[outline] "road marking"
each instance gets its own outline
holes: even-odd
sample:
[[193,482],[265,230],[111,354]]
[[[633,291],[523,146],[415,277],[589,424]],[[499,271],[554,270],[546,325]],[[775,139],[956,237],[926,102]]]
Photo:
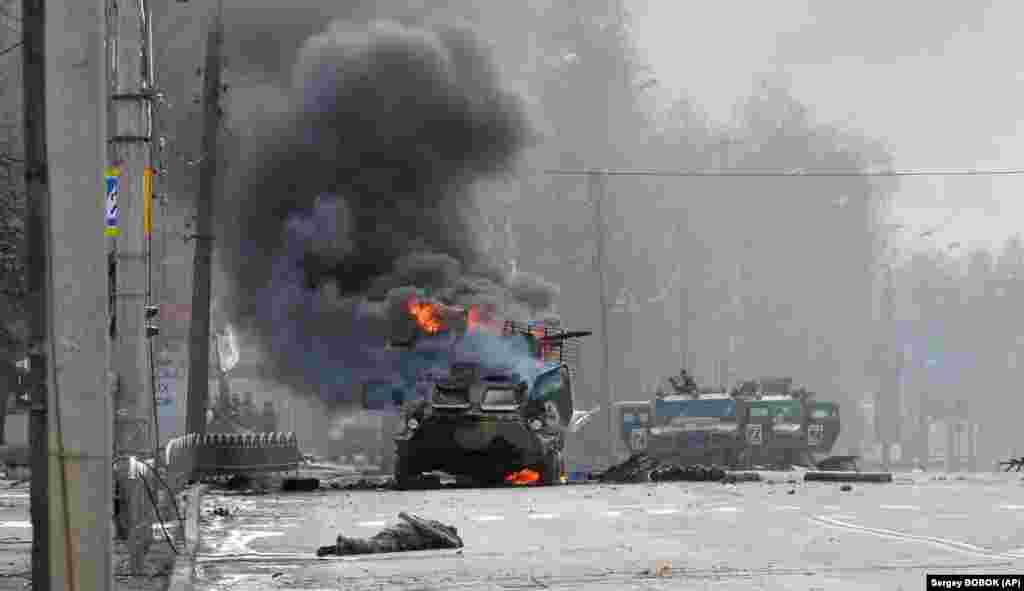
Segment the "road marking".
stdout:
[[386,525],[387,521],[366,521],[357,523],[357,526],[362,527],[381,527]]
[[681,512],[679,509],[671,508],[666,508],[662,509],[649,509],[645,512],[652,515],[656,515],[673,514]]
[[956,551],[997,559],[1017,558],[1015,554],[1000,553],[962,542],[934,537],[909,534],[896,531],[857,525],[826,516],[817,516],[810,519],[825,525],[871,535],[879,537],[904,541],[912,541],[928,543],[949,550]]
[[32,528],[31,522],[25,521],[9,521],[7,522],[0,522],[0,528]]
[[528,517],[530,519],[553,519],[558,516],[554,514],[534,513],[535,514],[529,514]]
[[617,517],[621,516],[622,513],[618,511],[607,511],[606,514],[609,517]]
[[966,519],[972,517],[967,514],[939,514],[935,517],[942,519]]
[[910,505],[895,505],[883,504],[878,507],[887,510],[911,510],[916,511],[920,510],[920,506]]
[[1024,510],[1024,505],[1019,505],[1003,504],[1005,505],[1000,505],[1000,509],[1007,510],[1015,511],[1018,510]]
[[713,509],[713,511],[720,512],[738,512],[741,510],[737,507],[733,506],[725,506],[723,507],[717,507]]
[[505,520],[504,516],[492,515],[483,515],[476,518],[477,521],[496,521]]
[[826,505],[825,504],[824,509],[831,511],[835,511],[840,509],[841,508],[837,505]]
[[791,505],[784,505],[776,507],[780,510],[800,510],[801,508],[802,507]]

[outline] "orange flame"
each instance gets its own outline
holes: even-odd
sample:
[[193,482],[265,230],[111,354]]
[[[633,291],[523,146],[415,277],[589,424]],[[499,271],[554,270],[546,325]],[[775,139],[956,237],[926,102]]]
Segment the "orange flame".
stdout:
[[536,484],[540,479],[540,474],[537,472],[528,468],[524,468],[516,472],[511,473],[505,477],[505,481],[515,485],[525,485]]
[[473,305],[469,307],[467,317],[467,332],[472,332],[485,331],[496,334],[500,333],[501,327],[501,323],[495,312],[493,306]]
[[419,327],[429,334],[435,334],[441,330],[442,326],[439,309],[434,305],[428,302],[420,302],[415,298],[410,298],[408,305],[408,309]]

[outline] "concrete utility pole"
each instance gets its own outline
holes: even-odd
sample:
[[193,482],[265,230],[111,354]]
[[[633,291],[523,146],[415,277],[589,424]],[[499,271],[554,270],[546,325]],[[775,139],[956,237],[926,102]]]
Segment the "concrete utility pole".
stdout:
[[154,85],[149,0],[108,0],[110,112],[109,145],[107,233],[115,266],[113,366],[117,381],[115,397],[119,484],[121,495],[120,536],[128,538],[133,572],[139,572],[152,538],[150,509],[144,480],[131,475],[129,457],[144,459],[156,456],[157,443],[154,438],[152,376],[145,318],[149,294],[149,231],[153,180],[152,157]]
[[899,364],[893,344],[895,336],[894,325],[895,288],[892,267],[887,265],[884,271],[884,285],[882,293],[880,317],[882,324],[882,340],[878,347],[879,400],[874,409],[879,442],[881,446],[881,461],[883,470],[889,470],[891,462],[891,450],[893,442],[899,439],[900,418],[899,389]]
[[22,0],[22,9],[25,151],[25,176],[27,196],[27,250],[26,265],[29,313],[29,340],[28,344],[31,396],[29,439],[31,450],[31,518],[33,530],[32,563],[32,580],[37,591],[49,591],[49,523],[48,483],[49,477],[47,389],[47,332],[49,312],[47,289],[49,265],[47,244],[50,226],[46,139],[45,17],[43,0]]
[[[106,258],[99,201],[107,115],[106,28],[104,0],[77,0],[62,3],[46,17],[46,141],[51,200],[47,248],[49,257],[46,289],[50,315],[46,335],[49,364],[48,406],[51,430],[49,434],[50,590],[85,590],[113,589],[111,549],[112,471],[112,410],[109,396]],[[33,580],[34,589],[45,588],[41,581]]]
[[605,268],[605,223],[602,210],[606,181],[605,176],[600,172],[591,172],[587,174],[590,198],[594,207],[595,225],[597,235],[596,248],[596,264],[599,282],[599,299],[601,319],[602,365],[601,381],[605,396],[607,407],[608,449],[610,465],[614,465],[616,461],[617,441],[617,433],[613,408],[614,396],[609,374],[609,362],[610,356],[609,347],[607,290]]
[[218,2],[217,11],[207,39],[207,52],[204,71],[204,130],[202,139],[200,180],[199,191],[196,201],[196,224],[193,287],[190,328],[187,425],[186,432],[203,435],[206,429],[206,412],[209,396],[211,271],[212,263],[212,225],[215,184],[217,179],[218,137],[221,118],[220,103],[221,83],[222,3]]

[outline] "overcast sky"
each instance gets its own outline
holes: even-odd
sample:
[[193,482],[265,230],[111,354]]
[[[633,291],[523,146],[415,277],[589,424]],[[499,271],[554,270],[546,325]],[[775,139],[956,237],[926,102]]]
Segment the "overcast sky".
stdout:
[[[876,0],[718,0],[714,2],[683,0],[630,0],[627,4],[631,13],[636,41],[667,91],[689,94],[716,119],[727,120],[735,103],[750,92],[756,74],[781,71],[790,79],[795,96],[812,107],[818,118],[885,140],[899,169],[1024,168],[1024,140],[1017,131],[1024,102],[1024,66],[1020,66],[1020,23],[1024,21],[1024,3],[1013,0],[890,1]],[[904,178],[895,202],[895,218],[920,231],[953,220],[930,244],[998,245],[1010,235],[1024,230],[1024,177]]]

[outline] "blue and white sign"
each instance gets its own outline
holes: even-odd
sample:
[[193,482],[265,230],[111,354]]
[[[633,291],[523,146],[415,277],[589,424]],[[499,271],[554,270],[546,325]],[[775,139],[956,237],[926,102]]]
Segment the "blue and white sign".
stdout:
[[106,171],[105,177],[106,185],[105,210],[105,235],[113,237],[119,235],[118,220],[118,205],[120,174],[119,168],[115,167],[109,167]]

